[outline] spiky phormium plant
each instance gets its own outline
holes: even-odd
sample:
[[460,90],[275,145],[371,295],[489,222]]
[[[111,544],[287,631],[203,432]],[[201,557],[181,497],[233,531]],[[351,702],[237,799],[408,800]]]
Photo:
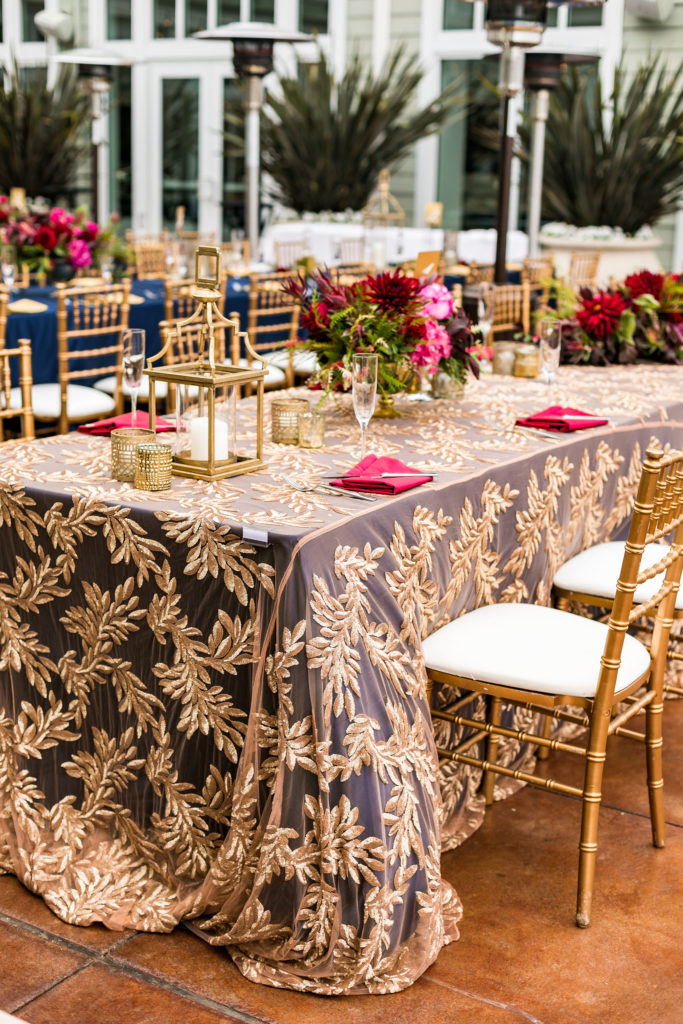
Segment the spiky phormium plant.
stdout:
[[276,184],[278,199],[293,210],[310,212],[358,210],[366,203],[383,168],[392,168],[418,140],[441,129],[464,103],[456,82],[425,108],[413,111],[412,106],[422,74],[416,58],[407,56],[400,49],[388,58],[380,74],[376,78],[357,56],[351,61],[339,82],[335,80],[325,57],[321,53],[319,63],[305,67],[302,78],[280,78],[281,95],[269,94],[265,101],[262,120],[262,165]]
[[78,87],[74,69],[62,68],[53,87],[47,86],[47,71],[43,68],[32,69],[29,76],[14,61],[6,85],[0,78],[0,190],[4,192],[15,186],[23,187],[28,196],[56,198],[72,180],[75,169],[84,152],[84,140],[78,130],[88,116],[88,98]]
[[629,74],[622,66],[616,70],[609,103],[604,102],[599,80],[593,81],[571,69],[551,96],[546,135],[543,198],[543,218],[580,226],[603,225],[622,228],[628,235],[676,210],[683,183],[683,79],[680,69],[672,74],[656,59]]

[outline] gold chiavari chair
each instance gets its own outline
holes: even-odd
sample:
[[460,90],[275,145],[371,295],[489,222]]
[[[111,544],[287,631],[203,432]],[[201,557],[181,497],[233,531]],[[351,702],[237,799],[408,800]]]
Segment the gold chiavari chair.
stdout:
[[189,279],[173,280],[167,277],[164,283],[165,296],[164,301],[164,321],[172,321],[176,319],[184,319],[190,316],[196,309],[196,300],[192,297],[192,292],[195,286],[194,281]]
[[234,274],[246,271],[248,269],[250,261],[250,249],[248,239],[238,239],[222,245],[222,264],[223,268]]
[[467,280],[467,285],[488,284],[492,284],[494,280],[494,271],[495,269],[493,264],[487,265],[478,264],[472,261],[469,265],[469,270]]
[[374,265],[362,263],[361,264],[339,265],[330,269],[330,277],[334,284],[345,287],[350,287],[370,275],[374,274],[375,270]]
[[[66,433],[72,424],[93,420],[122,411],[122,332],[128,326],[129,308],[129,281],[120,284],[95,287],[77,287],[57,286],[57,317],[58,383],[33,384],[32,395],[35,420],[56,421],[59,433]],[[97,387],[83,385],[83,381],[100,378],[103,374],[115,377],[114,394],[109,396]]]
[[571,252],[567,277],[567,284],[575,291],[583,287],[597,288],[597,273],[601,254],[595,253]]
[[285,240],[273,242],[275,259],[275,264],[278,271],[294,268],[299,260],[304,259],[309,253],[309,247],[307,242],[303,239],[289,241]]
[[[7,310],[9,295],[5,289],[0,289],[0,441],[5,439],[5,420],[20,417],[22,426],[22,436],[26,438],[34,438],[34,422],[32,402],[32,377],[31,344],[29,339],[18,339],[17,347],[7,348],[6,342]],[[17,359],[19,387],[12,387],[11,380],[12,361]]]
[[528,334],[530,329],[530,289],[528,281],[519,284],[493,285],[494,295],[494,309],[492,326],[488,336],[488,345],[502,337],[510,337],[516,333]]
[[[161,348],[158,353],[147,361],[152,364],[161,360],[167,365],[174,365],[193,362],[197,360],[202,347],[203,327],[200,322],[183,327],[181,332],[176,331],[177,322],[186,318],[183,316],[159,322]],[[226,355],[225,332],[224,327],[216,327],[214,336],[216,345],[215,356],[217,363],[225,362]],[[161,397],[166,399],[166,412],[173,412],[176,407],[176,388],[171,386],[162,390]],[[157,381],[155,385],[155,397],[159,396],[159,385],[166,382]]]
[[[270,389],[293,385],[295,368],[293,347],[297,339],[300,309],[297,303],[283,291],[282,285],[291,275],[285,271],[260,274],[250,274],[248,324],[247,330],[252,348],[262,356],[268,365],[268,373],[265,380],[265,387]],[[249,365],[249,357],[243,358],[243,365]]]
[[[600,622],[566,611],[536,605],[504,603],[481,607],[448,623],[422,642],[428,681],[484,695],[488,705],[484,722],[457,713],[471,697],[464,695],[452,711],[432,711],[432,716],[475,731],[460,747],[439,750],[439,756],[484,770],[484,799],[492,802],[494,774],[512,777],[549,791],[581,798],[582,806],[576,921],[579,928],[589,925],[597,852],[598,821],[603,773],[609,737],[616,734],[644,743],[653,845],[664,846],[662,750],[663,678],[672,619],[683,566],[683,451],[664,452],[654,443],[646,454],[608,623]],[[585,764],[583,785],[579,788],[536,773],[509,768],[496,760],[500,736],[583,757]],[[584,726],[588,731],[571,742],[544,736],[542,730],[508,728],[501,725],[502,701],[563,722]],[[651,650],[627,631],[644,613],[655,617]],[[642,565],[643,551],[673,534],[673,540],[657,563]],[[633,605],[633,591],[662,573],[655,590],[641,604]],[[633,717],[645,710],[645,732],[626,727]],[[484,757],[474,754],[473,738],[487,739]]]
[[539,306],[547,306],[550,288],[554,274],[554,262],[552,256],[535,258],[529,257],[525,258],[522,265],[521,280],[528,283],[531,291],[537,293],[538,302]]
[[134,257],[135,274],[139,280],[165,278],[167,271],[167,243],[162,240],[157,241],[133,241],[132,246]]

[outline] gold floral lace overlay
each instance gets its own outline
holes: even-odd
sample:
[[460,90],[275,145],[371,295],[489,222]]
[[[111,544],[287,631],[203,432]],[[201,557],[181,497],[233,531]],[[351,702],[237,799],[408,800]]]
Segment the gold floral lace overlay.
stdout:
[[[0,461],[0,867],[15,874],[66,922],[165,931],[183,920],[212,944],[225,945],[242,972],[252,980],[324,994],[398,991],[413,982],[458,933],[459,899],[441,877],[440,852],[469,836],[484,816],[476,771],[452,764],[439,771],[424,686],[420,639],[461,611],[492,601],[548,600],[551,575],[570,553],[617,534],[627,519],[642,452],[654,433],[664,443],[681,443],[674,399],[664,399],[670,368],[648,368],[649,380],[634,379],[633,409],[616,427],[546,442],[491,425],[507,386],[506,422],[519,384],[487,381],[465,424],[461,404],[443,403],[378,433],[376,450],[416,462],[414,451],[447,467],[433,484],[368,506],[348,498],[293,491],[283,480],[290,472],[315,477],[347,460],[351,417],[343,404],[330,413],[324,454],[269,447],[268,472],[215,485],[174,479],[171,493],[148,495],[109,479],[107,441],[81,435],[1,446]],[[241,536],[245,523],[262,523],[269,529],[268,546],[258,548]],[[512,740],[500,748],[506,763],[520,765],[533,754]],[[614,380],[602,377],[605,402],[613,404]],[[451,743],[452,734],[438,722],[438,742]],[[525,712],[507,712],[519,728]],[[565,404],[585,405],[585,391]]]

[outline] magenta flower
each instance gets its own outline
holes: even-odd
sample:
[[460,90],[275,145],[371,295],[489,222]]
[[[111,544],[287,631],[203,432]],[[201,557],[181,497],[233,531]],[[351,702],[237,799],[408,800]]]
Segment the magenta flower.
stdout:
[[451,353],[451,342],[448,334],[444,327],[432,320],[427,320],[423,326],[424,340],[415,346],[411,354],[411,360],[414,366],[427,366],[431,373],[435,373],[440,361],[448,357]]
[[424,311],[424,315],[439,320],[444,320],[451,316],[453,309],[453,301],[450,291],[443,285],[434,282],[426,285],[420,290],[419,296],[425,302]]
[[75,269],[79,269],[91,265],[91,252],[86,242],[81,239],[75,239],[68,244],[67,248],[69,255],[70,262]]

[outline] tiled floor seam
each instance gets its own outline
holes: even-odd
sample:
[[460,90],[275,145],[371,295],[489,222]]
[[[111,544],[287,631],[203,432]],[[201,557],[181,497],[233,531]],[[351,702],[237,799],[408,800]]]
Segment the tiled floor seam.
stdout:
[[29,1006],[37,1000],[56,989],[64,982],[72,978],[92,965],[89,963],[85,963],[58,977],[52,979],[39,989],[32,991],[29,999],[20,999],[16,1002],[10,1004],[7,1008],[7,1012],[14,1013],[25,1010]]
[[225,1004],[200,995],[180,985],[174,984],[142,969],[131,965],[117,959],[107,959],[104,965],[138,980],[146,982],[205,1008],[213,1010],[240,1021],[244,1024],[269,1024],[264,1018],[256,1017]]
[[137,936],[139,932],[133,932],[122,937],[120,941],[116,942],[105,950],[97,950],[64,937],[55,934],[23,920],[0,912],[0,923],[6,923],[51,943],[74,952],[82,954],[94,961],[100,960],[104,955],[117,950]]
[[470,991],[452,985],[437,979],[425,977],[424,980],[429,983],[436,985],[464,996],[471,999],[476,1002],[504,1010],[512,1014],[516,1015],[529,1024],[550,1024],[550,1022],[544,1022],[532,1014],[525,1011],[516,1006],[487,998]]

